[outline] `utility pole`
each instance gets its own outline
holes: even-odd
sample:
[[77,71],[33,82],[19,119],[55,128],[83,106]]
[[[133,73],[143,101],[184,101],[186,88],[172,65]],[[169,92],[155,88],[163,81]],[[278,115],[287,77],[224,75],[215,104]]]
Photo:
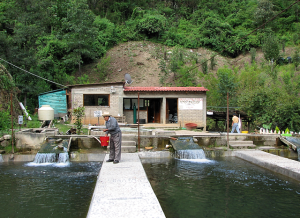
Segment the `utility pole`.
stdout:
[[227,147],[229,150],[229,94],[227,91]]
[[13,125],[13,103],[12,98],[13,100],[12,96],[13,97],[12,93],[10,93],[11,107],[11,122],[12,136],[12,141],[11,139],[12,147],[12,152],[14,155],[14,140]]
[[138,151],[140,151],[140,122],[139,115],[140,107],[139,92],[138,93]]

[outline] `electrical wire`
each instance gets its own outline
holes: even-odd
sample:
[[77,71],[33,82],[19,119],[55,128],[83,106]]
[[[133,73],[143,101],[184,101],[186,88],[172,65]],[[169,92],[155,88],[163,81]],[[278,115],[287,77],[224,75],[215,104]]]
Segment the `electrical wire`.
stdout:
[[63,85],[47,79],[32,73],[21,68],[1,58],[0,59],[1,60],[16,68],[21,70],[34,76],[44,80],[52,83],[63,87],[68,87],[64,85]]

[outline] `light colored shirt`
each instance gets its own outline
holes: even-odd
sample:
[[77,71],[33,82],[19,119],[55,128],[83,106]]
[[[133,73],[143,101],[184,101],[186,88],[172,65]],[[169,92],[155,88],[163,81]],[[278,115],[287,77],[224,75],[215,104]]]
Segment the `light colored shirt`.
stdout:
[[239,118],[237,116],[233,116],[232,120],[234,124],[235,123],[238,123],[239,122]]

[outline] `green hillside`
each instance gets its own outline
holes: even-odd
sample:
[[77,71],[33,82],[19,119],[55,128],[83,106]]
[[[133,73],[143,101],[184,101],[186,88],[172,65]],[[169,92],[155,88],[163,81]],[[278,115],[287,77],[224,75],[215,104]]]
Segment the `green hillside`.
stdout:
[[[169,1],[139,0],[125,0],[121,1],[109,0],[1,0],[0,5],[0,63],[6,67],[20,91],[19,99],[26,100],[28,108],[32,111],[38,106],[37,97],[39,93],[61,88],[59,85],[122,80],[125,73],[132,73],[137,85],[190,86],[204,86],[210,90],[207,94],[207,104],[211,109],[222,110],[226,104],[224,95],[228,92],[231,94],[230,105],[246,112],[252,116],[254,126],[272,123],[273,130],[277,125],[282,131],[286,128],[295,131],[300,131],[299,110],[299,61],[300,26],[299,19],[300,1],[282,0],[175,0]],[[3,59],[27,71],[54,82],[52,83],[38,78],[9,64]]]

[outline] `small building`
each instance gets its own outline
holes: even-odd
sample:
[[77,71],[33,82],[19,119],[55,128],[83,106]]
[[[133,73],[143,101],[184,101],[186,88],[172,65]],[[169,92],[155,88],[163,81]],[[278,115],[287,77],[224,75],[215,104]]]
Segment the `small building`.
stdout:
[[50,105],[54,110],[54,116],[57,117],[62,117],[66,115],[67,115],[67,103],[66,90],[64,89],[58,89],[60,90],[56,90],[39,94],[38,98],[39,102],[39,107],[40,109],[42,105]]
[[[182,127],[187,123],[196,123],[199,128],[206,128],[206,95],[207,89],[203,87],[139,87],[125,86],[125,82],[117,82],[115,83],[87,84],[79,85],[70,85],[67,93],[69,109],[81,106],[85,106],[85,116],[83,120],[83,124],[100,125],[104,125],[104,120],[100,114],[104,112],[110,112],[113,116],[117,118],[119,122],[133,125],[135,121],[141,124],[147,123],[164,124],[175,123]],[[139,121],[137,116],[138,110],[139,106]]]

